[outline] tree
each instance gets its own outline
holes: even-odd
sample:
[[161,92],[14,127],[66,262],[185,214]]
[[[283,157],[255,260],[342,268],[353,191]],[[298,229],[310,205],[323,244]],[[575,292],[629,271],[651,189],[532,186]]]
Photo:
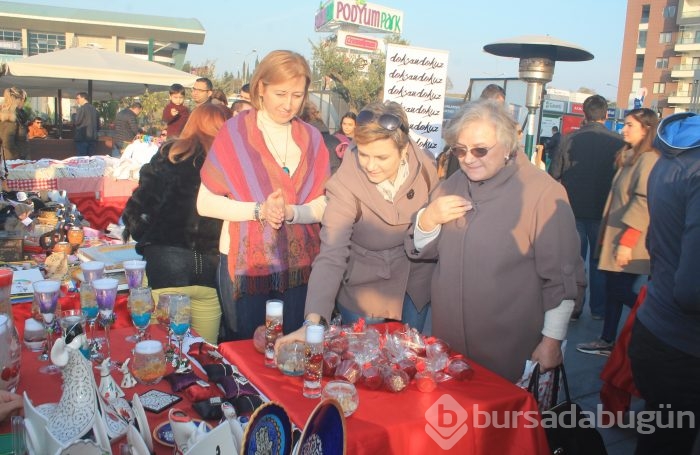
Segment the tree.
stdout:
[[[314,72],[321,78],[329,78],[333,83],[331,90],[339,94],[349,105],[353,110],[358,111],[367,104],[380,99],[383,90],[385,66],[385,54],[381,52],[373,54],[357,54],[337,46],[337,38],[335,35],[321,41],[317,44],[311,43],[313,54]],[[387,42],[402,44],[408,44],[406,41],[394,36],[386,37]]]

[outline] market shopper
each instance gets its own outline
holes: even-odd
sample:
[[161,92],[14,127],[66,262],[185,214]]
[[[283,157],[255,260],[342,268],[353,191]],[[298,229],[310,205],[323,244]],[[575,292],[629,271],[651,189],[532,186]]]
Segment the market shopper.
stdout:
[[[321,234],[321,251],[314,262],[305,305],[306,320],[315,323],[329,319],[336,304],[344,323],[353,323],[361,317],[368,323],[383,322],[387,319],[401,320],[420,330],[431,327],[424,327],[429,313],[430,284],[434,263],[410,260],[404,250],[404,238],[412,223],[413,216],[428,200],[429,193],[438,184],[434,158],[409,139],[407,115],[397,102],[371,103],[358,114],[355,132],[355,145],[326,186],[328,203],[323,219]],[[304,338],[304,327],[278,341],[278,345]]]
[[585,282],[574,218],[563,187],[531,164],[519,146],[518,135],[519,125],[502,105],[488,99],[466,104],[451,122],[444,135],[452,154],[459,159],[460,171],[445,181],[433,192],[426,208],[418,212],[415,226],[406,238],[406,250],[413,259],[438,259],[432,282],[433,335],[443,339],[454,349],[511,381],[516,381],[522,374],[526,359],[536,360],[545,371],[562,363],[561,342],[565,337],[574,300],[582,296]]
[[0,146],[2,147],[3,159],[9,160],[20,159],[26,159],[26,148],[23,143],[26,143],[26,115],[23,109],[23,105],[26,98],[26,93],[21,89],[15,87],[5,88],[3,94],[3,102],[0,106]]
[[179,138],[163,144],[148,164],[141,167],[139,185],[127,203],[123,215],[126,238],[130,235],[137,241],[136,250],[147,260],[146,273],[156,301],[159,294],[167,292],[182,292],[190,296],[192,308],[192,326],[197,333],[210,343],[217,343],[221,311],[216,289],[217,270],[219,261],[218,245],[222,222],[217,219],[201,216],[197,213],[196,200],[201,182],[200,171],[216,134],[231,115],[230,110],[225,106],[209,103],[193,111]]
[[99,118],[96,108],[90,103],[86,92],[79,92],[75,95],[78,108],[75,115],[74,126],[74,140],[77,156],[92,156],[97,149]]
[[693,113],[680,113],[665,118],[659,126],[654,146],[662,153],[648,178],[648,201],[650,220],[647,239],[652,273],[644,303],[639,308],[633,328],[628,351],[635,385],[645,401],[645,410],[655,415],[644,429],[638,426],[637,455],[665,454],[697,454],[700,447],[698,424],[700,420],[700,288],[697,283],[700,266],[700,117]]
[[201,172],[202,180],[197,206],[200,214],[224,220],[220,243],[219,283],[223,314],[221,340],[250,339],[256,327],[264,323],[266,299],[281,298],[284,302],[284,327],[301,326],[311,265],[320,248],[319,225],[326,204],[323,188],[329,174],[328,152],[317,129],[296,117],[305,101],[311,79],[311,71],[304,57],[292,51],[278,50],[270,53],[259,63],[250,83],[253,109],[242,112],[228,121],[217,136]]
[[658,115],[652,109],[642,108],[630,111],[626,116],[622,133],[627,145],[619,151],[615,162],[617,169],[605,207],[597,255],[600,269],[605,274],[606,292],[605,317],[602,333],[599,339],[575,346],[579,352],[609,356],[613,347],[622,313],[623,306],[633,307],[637,299],[636,284],[640,276],[650,275],[649,254],[645,244],[649,223],[649,213],[647,205],[647,184],[649,175],[659,157],[659,152],[652,146],[658,123]]

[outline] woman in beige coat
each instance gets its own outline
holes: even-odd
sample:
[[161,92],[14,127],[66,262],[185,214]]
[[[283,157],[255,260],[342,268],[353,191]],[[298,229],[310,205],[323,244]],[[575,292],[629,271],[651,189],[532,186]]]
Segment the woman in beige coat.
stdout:
[[619,151],[616,160],[617,169],[607,200],[601,225],[599,252],[599,269],[605,271],[606,281],[606,300],[604,324],[600,339],[587,343],[578,344],[576,349],[581,352],[609,356],[615,340],[623,306],[633,307],[637,297],[634,286],[640,275],[648,275],[650,271],[650,259],[645,243],[649,220],[649,214],[647,204],[647,183],[649,175],[659,157],[658,151],[652,147],[658,123],[658,116],[653,110],[646,108],[631,110],[626,117],[622,133],[627,145]]
[[[437,178],[434,159],[410,140],[408,133],[408,120],[401,106],[393,102],[368,104],[358,115],[354,139],[357,145],[345,158],[338,170],[326,184],[327,206],[322,220],[321,249],[313,264],[305,305],[306,321],[317,324],[322,319],[329,320],[336,303],[345,324],[363,317],[369,324],[389,319],[407,322],[421,330],[428,310],[430,281],[433,264],[429,262],[409,260],[404,250],[404,237],[412,223],[412,217],[427,202],[430,190],[436,186]],[[304,327],[280,340],[279,344],[304,337]]]
[[545,371],[562,363],[561,342],[565,337],[574,300],[582,295],[585,281],[574,217],[563,187],[549,176],[532,165],[519,146],[519,125],[502,105],[489,101],[479,101],[466,105],[451,122],[444,136],[460,167],[433,192],[430,204],[418,214],[413,236],[406,238],[406,248],[410,258],[438,258],[432,282],[433,335],[443,339],[454,349],[513,382],[522,375],[526,360],[536,360]]

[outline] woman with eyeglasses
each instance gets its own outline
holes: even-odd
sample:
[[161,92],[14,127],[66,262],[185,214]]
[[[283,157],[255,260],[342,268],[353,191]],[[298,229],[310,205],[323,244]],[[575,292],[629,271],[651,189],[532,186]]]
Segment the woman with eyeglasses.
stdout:
[[311,77],[309,65],[303,56],[291,51],[277,50],[267,55],[258,65],[250,83],[252,109],[240,113],[227,122],[215,139],[201,173],[202,181],[197,204],[200,214],[223,220],[219,247],[221,254],[218,276],[223,315],[220,337],[222,341],[252,338],[255,329],[265,321],[266,300],[283,299],[283,324],[285,328],[298,327],[303,320],[307,286],[312,262],[320,250],[319,225],[325,206],[324,186],[330,172],[328,152],[319,131],[297,117],[306,99]]
[[585,281],[574,219],[564,188],[550,177],[533,166],[519,147],[517,123],[502,105],[488,100],[466,104],[451,122],[444,135],[452,154],[459,160],[460,170],[444,181],[431,196],[430,203],[417,214],[415,226],[406,238],[406,250],[412,259],[438,259],[432,282],[433,335],[443,339],[454,349],[511,381],[515,381],[522,375],[526,359],[536,360],[545,371],[562,363],[561,342],[565,337],[574,300],[583,294]]
[[137,241],[136,250],[147,261],[146,274],[156,302],[160,294],[168,292],[181,292],[190,296],[192,307],[192,325],[198,334],[211,343],[217,343],[221,314],[220,304],[217,294],[218,245],[222,222],[216,219],[200,216],[196,208],[197,195],[201,183],[200,171],[216,134],[232,114],[226,106],[207,103],[193,111],[179,137],[164,143],[150,161],[141,167],[139,185],[127,202],[123,215],[125,241],[130,236]]
[[[314,262],[305,307],[306,320],[304,325],[330,320],[334,307],[338,309],[344,323],[353,323],[361,317],[368,323],[383,322],[387,319],[405,321],[420,330],[429,329],[428,315],[433,262],[410,261],[404,250],[404,238],[417,211],[427,202],[429,193],[438,184],[434,158],[411,141],[408,134],[408,120],[402,107],[395,102],[371,103],[358,114],[355,135],[356,147],[349,151],[338,170],[325,185],[328,204],[324,214],[321,235],[321,251]],[[304,326],[280,341],[278,345],[304,337]]]

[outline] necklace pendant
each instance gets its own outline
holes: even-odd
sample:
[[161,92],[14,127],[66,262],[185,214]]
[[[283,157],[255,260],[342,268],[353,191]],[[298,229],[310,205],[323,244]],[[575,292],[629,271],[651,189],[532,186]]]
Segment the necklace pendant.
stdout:
[[284,166],[283,165],[282,170],[288,175],[290,175],[290,171],[288,167]]

